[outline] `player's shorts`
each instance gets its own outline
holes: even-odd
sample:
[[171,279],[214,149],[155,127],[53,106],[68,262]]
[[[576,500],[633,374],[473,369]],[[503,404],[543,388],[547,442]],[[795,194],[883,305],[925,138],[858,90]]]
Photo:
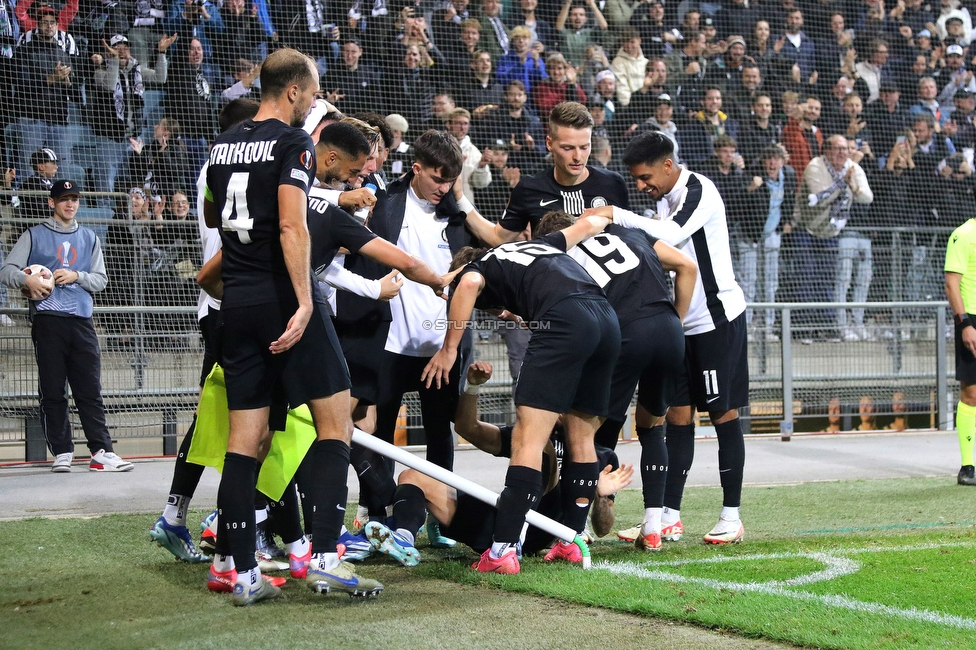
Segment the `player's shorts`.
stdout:
[[380,381],[380,370],[390,325],[390,321],[374,321],[351,323],[335,320],[334,324],[349,371],[351,382],[351,396],[363,404],[377,404]]
[[204,346],[204,351],[201,372],[200,385],[202,388],[215,364],[221,363],[223,341],[222,337],[223,331],[223,324],[221,311],[210,306],[206,316],[199,320],[199,324]]
[[747,406],[749,399],[748,357],[745,312],[728,323],[722,324],[712,331],[685,337],[685,373],[679,377],[673,406],[685,406],[694,405],[699,412],[723,412]]
[[296,308],[294,304],[271,303],[242,307],[224,307],[224,366],[229,410],[243,410],[267,407],[283,399],[293,407],[349,389],[350,383],[348,371],[330,318],[322,306],[315,302],[312,315],[301,339],[289,350],[281,354],[272,354],[268,348],[284,331]]
[[669,308],[654,315],[629,322],[621,327],[621,349],[613,374],[609,412],[609,419],[624,421],[635,390],[639,383],[638,401],[652,415],[663,416],[674,398],[679,376],[684,373],[685,338],[681,321],[675,312]]
[[616,316],[608,302],[602,298],[585,299],[567,298],[557,303],[539,318],[540,326],[534,329],[522,365],[513,397],[516,406],[527,406],[561,414],[574,410],[590,415],[606,417],[608,413],[611,379],[620,348],[620,331]]
[[[459,491],[455,514],[450,524],[441,526],[441,533],[446,536],[470,547],[479,554],[492,546],[497,509],[469,495]],[[532,555],[552,545],[555,539],[551,534],[530,525],[523,546],[523,554]],[[540,499],[539,512],[556,521],[560,521],[562,512],[560,490],[559,485]]]
[[[955,378],[959,381],[965,384],[976,384],[976,357],[962,344],[962,326],[956,321],[955,328]],[[976,319],[976,315],[970,317]]]

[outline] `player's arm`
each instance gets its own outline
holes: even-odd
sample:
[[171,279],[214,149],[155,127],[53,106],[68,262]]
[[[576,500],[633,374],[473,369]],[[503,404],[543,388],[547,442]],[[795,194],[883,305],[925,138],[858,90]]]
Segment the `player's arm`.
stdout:
[[514,240],[520,233],[511,231],[484,218],[471,202],[463,193],[463,178],[459,177],[453,187],[453,192],[457,201],[459,210],[466,213],[465,225],[474,236],[490,247],[495,247]]
[[603,231],[613,220],[605,216],[591,215],[589,216],[581,216],[570,226],[560,231],[566,240],[566,251],[570,250],[581,242]]
[[653,245],[664,270],[675,273],[674,286],[674,305],[679,317],[683,321],[689,309],[694,291],[698,272],[697,264],[688,256],[664,241],[659,240]]
[[271,353],[282,353],[294,346],[301,338],[313,312],[311,289],[310,252],[310,240],[306,221],[307,199],[305,191],[297,186],[282,183],[278,188],[278,197],[280,240],[285,262],[299,306],[294,315],[288,322],[285,332],[270,347]]
[[493,455],[498,455],[501,450],[501,436],[498,426],[478,420],[478,398],[477,394],[480,387],[490,379],[492,372],[492,367],[490,363],[483,361],[476,361],[467,368],[467,388],[460,394],[455,416],[455,430],[457,434],[483,451]]
[[596,498],[593,503],[591,517],[594,532],[597,537],[602,537],[609,533],[615,520],[614,507],[614,502],[610,497],[631,484],[634,471],[633,465],[623,464],[616,470],[612,470],[612,465],[607,465],[602,471],[598,481]]
[[680,246],[705,225],[711,215],[710,211],[702,209],[696,209],[684,223],[680,224],[674,220],[661,220],[648,218],[615,206],[605,206],[598,208],[590,208],[583,212],[582,216],[596,215],[601,216],[611,216],[614,223],[625,227],[640,229],[654,237],[674,246]]
[[204,218],[206,224],[208,228],[217,228],[220,224],[220,216],[213,201],[213,196],[209,186],[204,186],[204,200],[203,204]]
[[963,300],[960,286],[962,278],[962,274],[948,271],[945,274],[945,289],[947,298],[958,322],[963,322],[962,339],[964,347],[969,350],[972,354],[976,355],[976,328],[968,319],[968,315]]
[[221,268],[222,254],[222,250],[218,250],[212,258],[202,266],[196,277],[197,284],[210,296],[218,300],[222,299],[223,287]]
[[484,277],[479,273],[471,271],[462,277],[453,291],[449,308],[447,328],[444,344],[425,367],[421,379],[429,389],[433,384],[439,389],[442,384],[447,384],[450,372],[457,357],[457,350],[474,309],[476,299],[484,288]]
[[438,296],[442,295],[444,287],[448,285],[453,275],[442,276],[433,271],[424,261],[408,253],[380,237],[376,237],[360,248],[359,252],[381,263],[396,269],[409,279],[415,282],[429,286]]
[[[334,259],[325,269],[315,274],[318,279],[325,282],[334,288],[339,289],[370,299],[377,300],[382,298],[383,288],[381,281],[368,279],[346,269],[339,260]],[[397,286],[394,296],[400,290]]]

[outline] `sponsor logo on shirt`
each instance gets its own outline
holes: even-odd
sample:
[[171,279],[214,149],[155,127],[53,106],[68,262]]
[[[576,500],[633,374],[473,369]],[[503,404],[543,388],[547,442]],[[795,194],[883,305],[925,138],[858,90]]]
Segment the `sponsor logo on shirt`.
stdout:
[[608,204],[607,200],[601,196],[597,196],[592,199],[591,204],[591,208],[597,208],[607,206]]
[[312,169],[311,168],[313,159],[311,151],[306,150],[301,153],[300,160],[301,164],[308,170]]

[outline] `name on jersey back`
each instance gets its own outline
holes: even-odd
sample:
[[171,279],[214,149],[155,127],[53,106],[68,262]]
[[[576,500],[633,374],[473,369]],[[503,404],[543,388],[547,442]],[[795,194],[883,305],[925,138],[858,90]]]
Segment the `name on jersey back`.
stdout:
[[213,146],[210,156],[210,165],[225,165],[248,164],[256,162],[269,162],[275,160],[273,151],[277,142],[277,140],[229,143],[219,143]]

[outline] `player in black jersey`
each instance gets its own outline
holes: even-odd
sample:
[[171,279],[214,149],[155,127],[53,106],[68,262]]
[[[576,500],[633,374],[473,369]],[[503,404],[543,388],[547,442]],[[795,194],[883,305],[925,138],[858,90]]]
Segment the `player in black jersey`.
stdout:
[[546,145],[552,156],[553,168],[522,178],[512,191],[506,211],[498,224],[473,217],[469,204],[460,201],[459,208],[468,214],[468,226],[477,237],[491,247],[512,241],[530,224],[534,228],[546,213],[555,210],[562,210],[576,217],[588,208],[613,205],[630,207],[626,184],[622,176],[605,168],[587,165],[594,122],[587,108],[579,102],[563,102],[552,108],[549,117],[549,133],[546,138]]
[[[684,336],[681,321],[690,306],[698,269],[693,261],[675,248],[640,231],[611,224],[603,231],[567,251],[604,290],[617,315],[621,330],[621,349],[613,374],[609,415],[596,434],[596,446],[614,449],[635,389],[639,385],[636,423],[642,454],[640,467],[646,520],[637,541],[637,547],[655,552],[661,548],[660,526],[668,461],[663,429],[664,418],[675,395],[678,379],[684,372]],[[574,219],[564,212],[559,211],[546,214],[536,230],[541,237],[571,227]],[[675,272],[675,300],[672,304],[665,271]]]
[[[263,578],[254,560],[254,489],[258,449],[267,441],[270,404],[281,395],[290,404],[308,403],[319,435],[311,451],[315,459],[314,491],[316,552],[307,569],[309,583],[320,592],[330,587],[357,594],[379,593],[383,585],[357,576],[337,560],[336,545],[346,499],[346,476],[349,460],[348,400],[344,403],[332,393],[320,360],[328,356],[324,321],[314,317],[306,216],[308,191],[315,160],[310,137],[300,128],[318,91],[318,74],[313,61],[295,50],[281,49],[268,56],[261,71],[262,101],[257,116],[220,135],[210,153],[205,206],[207,226],[222,227],[225,338],[224,359],[231,433],[218,496],[220,518],[219,547],[210,573],[234,580],[234,604],[246,605],[280,595],[280,591]],[[370,152],[365,139],[356,131],[358,139],[347,143],[347,164],[353,166]],[[301,564],[309,555],[308,541],[302,538],[287,550]]]
[[[369,535],[374,547],[396,559],[406,566],[415,565],[420,556],[413,547],[415,535],[424,522],[425,510],[429,510],[442,526],[442,532],[469,546],[479,554],[490,548],[496,517],[495,508],[415,470],[407,469],[398,476],[394,499],[393,522],[388,526],[378,522],[368,524]],[[460,396],[455,417],[455,428],[458,434],[483,451],[498,457],[511,457],[513,427],[494,425],[478,419],[477,396],[481,386],[491,378],[492,364],[479,360],[467,368],[467,388]],[[596,453],[601,471],[593,505],[594,519],[602,521],[606,532],[612,527],[614,515],[610,496],[631,483],[633,466],[618,464],[614,451],[597,446]],[[544,488],[536,511],[556,521],[562,521],[563,511],[558,469],[560,450],[549,440],[544,449],[542,468]],[[553,545],[553,535],[530,526],[521,547],[522,553],[532,555]]]
[[[513,452],[504,490],[500,497],[492,547],[482,555],[476,569],[482,572],[519,573],[515,549],[527,510],[537,503],[542,491],[541,454],[559,414],[564,414],[570,460],[564,464],[563,499],[566,525],[579,533],[583,530],[600,471],[594,449],[594,434],[608,413],[612,367],[619,353],[620,335],[617,319],[599,286],[564,252],[567,245],[573,245],[603,229],[610,220],[597,217],[580,220],[565,232],[530,241],[511,242],[490,250],[466,248],[455,256],[451,268],[462,268],[453,288],[444,345],[425,367],[422,379],[429,385],[446,382],[457,357],[457,349],[475,306],[488,310],[507,310],[527,320],[533,332],[514,394],[516,409]],[[547,554],[547,559],[583,560],[577,546],[560,542]]]

